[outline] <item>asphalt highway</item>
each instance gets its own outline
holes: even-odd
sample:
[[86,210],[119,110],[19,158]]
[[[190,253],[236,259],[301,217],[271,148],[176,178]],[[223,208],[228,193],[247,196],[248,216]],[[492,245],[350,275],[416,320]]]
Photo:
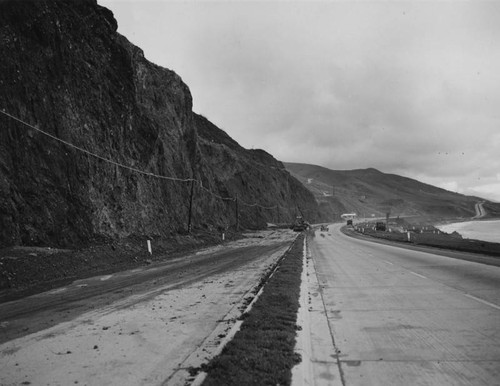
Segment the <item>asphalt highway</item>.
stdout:
[[309,246],[329,327],[329,336],[324,336],[324,341],[329,341],[335,349],[342,385],[500,385],[500,267],[438,255],[428,252],[405,249],[348,237],[340,232],[340,225],[335,225],[327,232],[316,232],[316,238]]

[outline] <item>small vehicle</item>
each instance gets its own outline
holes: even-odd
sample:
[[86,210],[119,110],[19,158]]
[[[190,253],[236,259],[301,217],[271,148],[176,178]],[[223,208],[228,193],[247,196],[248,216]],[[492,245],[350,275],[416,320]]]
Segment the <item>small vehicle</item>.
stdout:
[[383,222],[376,222],[375,229],[378,231],[386,231],[386,224]]
[[302,217],[303,216],[297,216],[295,221],[293,225],[292,226],[292,230],[298,232],[304,231],[304,230],[308,229],[309,225]]
[[323,231],[328,232],[328,226],[324,225],[321,225],[320,227],[320,231]]

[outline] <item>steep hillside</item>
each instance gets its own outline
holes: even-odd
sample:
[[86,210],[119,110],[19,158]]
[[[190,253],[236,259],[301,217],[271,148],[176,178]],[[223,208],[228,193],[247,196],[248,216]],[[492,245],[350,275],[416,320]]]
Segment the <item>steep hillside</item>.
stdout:
[[[197,170],[204,187],[208,187],[223,197],[232,197],[237,198],[239,202],[233,201],[221,200],[209,194],[205,199],[211,200],[212,205],[217,205],[221,208],[217,212],[220,218],[219,223],[230,225],[234,219],[226,219],[220,216],[226,212],[228,206],[238,208],[238,212],[242,221],[253,226],[265,226],[266,221],[275,222],[291,222],[298,212],[302,212],[307,218],[313,221],[320,216],[314,196],[296,179],[291,176],[282,163],[263,150],[245,150],[225,133],[203,117],[195,114],[194,119],[198,134],[197,141],[200,156],[203,162],[198,164]],[[204,214],[200,211],[197,217],[202,218]]]
[[392,174],[383,173],[375,169],[345,170],[331,170],[320,166],[295,163],[284,163],[288,171],[302,182],[315,196],[323,211],[337,219],[340,214],[354,212],[363,217],[376,216],[385,216],[387,212],[394,216],[422,216],[435,219],[444,218],[470,218],[476,215],[475,204],[484,201],[484,206],[490,216],[500,217],[500,204],[492,203],[477,197],[467,196],[455,193],[408,178]]
[[192,101],[189,89],[174,72],[151,63],[145,59],[142,51],[116,32],[117,23],[110,11],[98,5],[95,0],[78,0],[0,1],[0,41],[0,133],[0,246],[29,245],[75,246],[103,239],[114,239],[134,236],[163,237],[187,231],[192,191],[191,226],[210,231],[228,227],[261,227],[268,221],[290,221],[299,207],[309,212],[312,218],[317,212],[317,206],[311,193],[288,174],[282,164],[264,152],[244,150],[225,133],[192,111]]

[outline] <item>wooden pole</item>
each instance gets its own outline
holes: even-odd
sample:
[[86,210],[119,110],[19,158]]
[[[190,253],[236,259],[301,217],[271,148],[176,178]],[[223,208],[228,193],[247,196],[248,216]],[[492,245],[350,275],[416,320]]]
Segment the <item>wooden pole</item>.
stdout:
[[236,225],[236,231],[239,231],[239,212],[238,199],[238,195],[236,195],[235,202],[235,207]]
[[191,233],[192,225],[192,208],[194,192],[194,178],[191,182],[190,199],[189,205],[188,224],[188,233]]

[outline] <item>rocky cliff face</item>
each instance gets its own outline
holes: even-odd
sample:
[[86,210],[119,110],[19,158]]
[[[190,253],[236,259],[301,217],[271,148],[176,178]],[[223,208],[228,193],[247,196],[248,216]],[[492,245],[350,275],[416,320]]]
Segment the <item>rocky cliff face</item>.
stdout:
[[[291,222],[298,213],[302,212],[306,218],[312,221],[320,217],[314,196],[299,181],[292,177],[282,164],[263,150],[246,150],[242,148],[224,132],[200,115],[194,115],[194,121],[197,131],[197,142],[199,155],[204,162],[198,163],[197,175],[201,176],[203,186],[223,197],[234,197],[237,201],[221,200],[203,189],[199,189],[199,199],[203,202],[210,202],[209,207],[217,207],[218,223],[227,227],[235,224],[235,218],[233,214],[228,218],[221,217],[226,213],[238,210],[240,220],[248,227],[263,227],[268,222]],[[198,218],[205,218],[204,213],[208,213],[208,208],[199,207]]]
[[[185,231],[188,225],[190,196],[193,191],[192,226],[210,230],[237,225],[256,228],[268,221],[290,221],[299,207],[312,218],[317,212],[317,205],[312,194],[286,172],[283,165],[265,152],[245,150],[227,135],[204,118],[193,113],[191,95],[188,88],[174,72],[151,63],[144,58],[142,51],[116,32],[117,23],[110,11],[98,5],[95,0],[46,0],[42,1],[1,1],[0,9],[0,109],[52,135],[48,136],[4,114],[0,113],[0,245],[45,245],[74,246],[102,238],[122,238],[130,236],[162,237]],[[277,205],[280,209],[263,209]],[[250,206],[256,202],[262,206]]]

